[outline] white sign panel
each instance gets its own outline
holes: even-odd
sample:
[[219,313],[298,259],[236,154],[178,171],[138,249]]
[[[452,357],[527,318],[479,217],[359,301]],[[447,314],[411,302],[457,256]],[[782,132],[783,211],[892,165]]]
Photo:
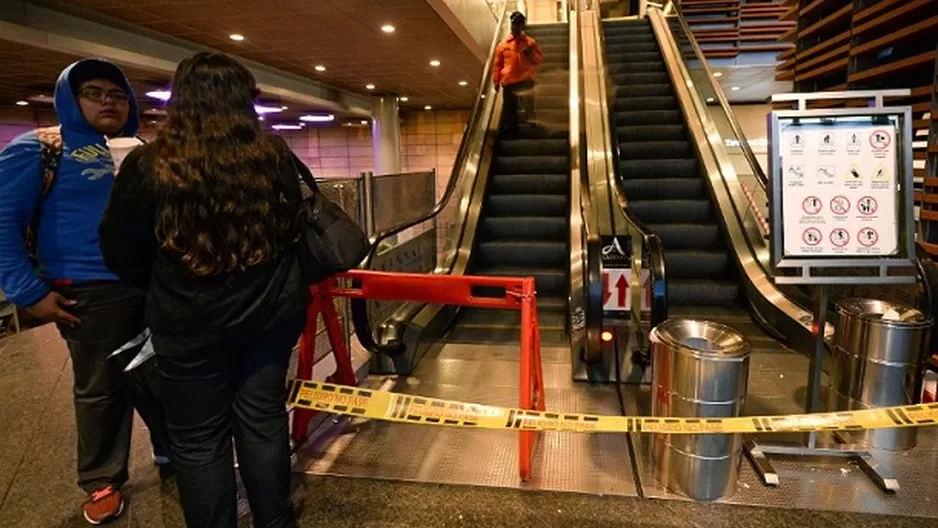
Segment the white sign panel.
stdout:
[[[603,270],[603,286],[604,290],[603,303],[603,311],[631,311],[631,294],[630,287],[633,275],[632,270],[628,268],[608,268]],[[641,270],[642,298],[641,311],[650,311],[651,294],[649,276],[649,270]]]
[[780,139],[782,190],[781,204],[784,226],[783,252],[785,257],[812,257],[894,255],[898,253],[898,207],[896,136],[893,125],[862,124],[846,126],[800,125],[783,125]]

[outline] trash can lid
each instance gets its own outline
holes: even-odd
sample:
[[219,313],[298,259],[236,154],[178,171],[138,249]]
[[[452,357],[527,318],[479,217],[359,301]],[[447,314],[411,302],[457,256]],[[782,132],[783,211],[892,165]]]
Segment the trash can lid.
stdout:
[[654,342],[676,347],[678,351],[709,359],[738,359],[750,355],[750,346],[743,334],[726,325],[710,321],[691,319],[669,319],[653,328],[650,339]]
[[873,322],[887,325],[928,327],[933,324],[932,316],[921,311],[917,308],[881,300],[860,298],[849,298],[837,302],[836,307],[841,314],[855,317]]

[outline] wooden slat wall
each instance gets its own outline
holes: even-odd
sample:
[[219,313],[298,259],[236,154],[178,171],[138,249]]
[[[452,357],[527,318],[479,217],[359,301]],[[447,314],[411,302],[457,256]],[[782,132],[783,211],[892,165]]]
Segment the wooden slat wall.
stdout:
[[708,58],[733,58],[744,52],[784,52],[793,48],[794,44],[778,41],[781,35],[796,28],[796,21],[780,19],[788,9],[780,0],[681,0],[682,11],[698,42]]
[[[794,81],[794,90],[800,92],[911,88],[912,96],[887,101],[892,104],[909,105],[913,108],[914,150],[915,202],[920,215],[919,238],[925,248],[938,250],[938,169],[936,161],[935,99],[936,73],[938,66],[938,0],[784,0],[782,19],[797,22],[794,29],[780,36],[778,40],[795,43],[795,50],[783,53],[776,68],[776,79]],[[818,102],[815,107],[864,106],[866,101]]]

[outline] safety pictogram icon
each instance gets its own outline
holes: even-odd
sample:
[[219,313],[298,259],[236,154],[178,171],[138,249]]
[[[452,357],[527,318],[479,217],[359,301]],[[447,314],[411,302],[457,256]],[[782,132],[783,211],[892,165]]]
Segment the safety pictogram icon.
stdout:
[[877,180],[881,180],[886,178],[887,176],[885,171],[885,167],[883,165],[879,165],[877,169],[873,174],[872,179]]
[[878,241],[878,234],[875,229],[869,227],[865,227],[859,231],[858,236],[858,242],[863,246],[868,248],[874,246]]
[[870,196],[863,196],[857,203],[857,207],[860,213],[867,216],[875,214],[877,210],[878,206],[876,199]]
[[846,179],[849,181],[855,181],[861,179],[861,175],[857,166],[853,165],[848,173],[847,172]]
[[885,150],[891,143],[891,138],[889,134],[886,130],[879,129],[874,131],[870,136],[869,141],[874,150]]
[[796,179],[804,179],[804,171],[803,167],[799,166],[790,166],[788,169],[788,177]]
[[831,166],[818,166],[817,178],[820,180],[832,180],[835,175],[835,167]]
[[862,142],[859,135],[855,131],[847,136],[847,150],[853,152],[859,151],[862,147]]
[[830,240],[832,244],[836,247],[841,248],[847,245],[850,239],[850,235],[845,229],[841,228],[837,228],[832,230],[830,234]]
[[825,133],[821,135],[821,140],[818,147],[819,152],[831,152],[836,149],[834,135],[833,133]]
[[819,244],[822,239],[822,233],[817,229],[812,227],[805,230],[803,234],[803,242],[809,246],[815,246]]
[[845,215],[849,211],[851,203],[847,197],[840,195],[834,197],[831,201],[830,206],[831,211],[836,215]]
[[816,215],[821,211],[823,203],[818,197],[814,196],[810,196],[805,198],[802,205],[804,212],[809,215]]

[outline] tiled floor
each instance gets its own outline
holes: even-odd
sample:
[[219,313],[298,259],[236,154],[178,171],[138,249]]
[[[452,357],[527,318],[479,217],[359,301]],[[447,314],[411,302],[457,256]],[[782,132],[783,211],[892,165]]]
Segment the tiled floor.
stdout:
[[[514,527],[649,526],[662,528],[749,527],[847,528],[862,527],[906,528],[930,526],[930,519],[824,512],[642,499],[635,497],[593,495],[512,489],[413,483],[365,478],[349,478],[296,474],[293,486],[301,527]],[[65,349],[53,328],[43,327],[0,342],[0,528],[62,528],[86,526],[79,513],[83,495],[75,484],[75,436],[71,394],[71,370]],[[137,421],[130,481],[125,490],[130,501],[126,515],[109,527],[180,528],[184,526],[174,482],[161,482],[151,461],[146,431]],[[246,515],[239,524],[245,528],[251,524]]]

